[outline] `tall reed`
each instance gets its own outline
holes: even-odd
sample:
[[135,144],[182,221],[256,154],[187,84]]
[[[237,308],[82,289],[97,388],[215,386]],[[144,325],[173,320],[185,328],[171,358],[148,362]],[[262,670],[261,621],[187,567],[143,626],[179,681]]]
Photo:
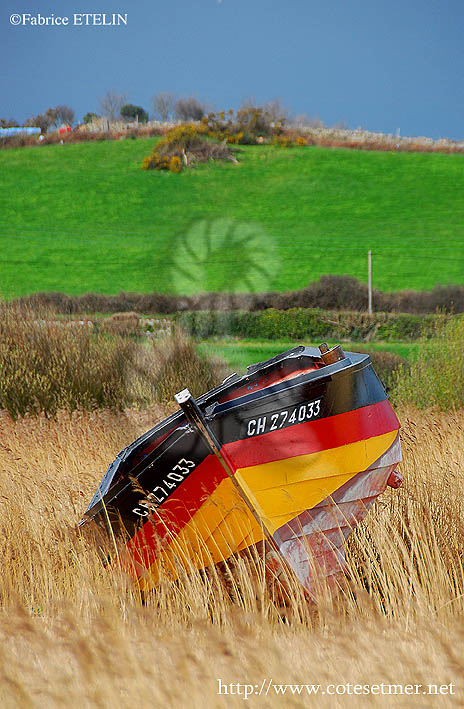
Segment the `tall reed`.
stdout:
[[73,410],[82,409],[91,410],[109,408],[122,410],[127,407],[146,406],[158,401],[172,400],[175,393],[188,385],[198,394],[219,383],[227,372],[224,364],[199,355],[190,341],[178,329],[169,337],[148,344],[113,333],[95,331],[91,320],[75,321],[57,317],[53,312],[44,308],[32,308],[27,305],[0,303],[0,409],[5,409],[14,417],[42,413],[53,416],[61,409]]
[[462,347],[464,336],[464,319],[456,317],[447,322],[439,318],[435,319],[433,337],[429,339],[423,339],[418,354],[417,360],[407,369],[400,367],[392,373],[392,388],[391,395],[393,402],[397,405],[407,403],[423,409],[429,407],[445,410],[454,407],[464,407],[464,361]]
[[[308,604],[300,587],[295,584],[285,602],[266,581],[262,556],[232,559],[221,573],[214,567],[205,574],[183,572],[175,583],[166,578],[141,602],[140,593],[122,572],[103,567],[96,547],[74,529],[110,459],[121,448],[168,411],[157,407],[149,411],[59,413],[54,421],[41,416],[14,420],[6,413],[0,414],[0,552],[4,567],[0,580],[0,700],[3,706],[74,705],[106,707],[121,701],[142,706],[219,706],[221,701],[242,706],[243,696],[217,696],[218,681],[261,685],[264,679],[282,683],[457,683],[464,667],[459,649],[464,638],[463,527],[462,490],[464,454],[462,448],[463,412],[433,413],[410,409],[402,411],[405,488],[384,494],[350,539],[348,579],[338,594],[330,594],[321,586],[318,605]],[[320,706],[320,697],[287,698],[285,706]],[[433,706],[456,706],[450,696],[433,696]],[[386,706],[392,697],[370,696],[370,706]],[[264,706],[282,703],[281,697],[259,699]],[[345,706],[348,699],[334,696],[330,706]]]

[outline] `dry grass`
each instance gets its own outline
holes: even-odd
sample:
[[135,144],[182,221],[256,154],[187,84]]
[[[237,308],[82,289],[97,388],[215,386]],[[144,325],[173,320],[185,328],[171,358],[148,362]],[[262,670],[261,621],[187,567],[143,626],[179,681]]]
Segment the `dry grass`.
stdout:
[[282,615],[265,585],[262,564],[257,560],[253,574],[246,560],[238,561],[232,595],[218,575],[183,577],[178,584],[162,583],[142,607],[139,596],[122,575],[103,568],[94,547],[73,529],[114,453],[167,412],[157,407],[148,412],[60,414],[55,422],[41,417],[14,421],[6,414],[0,414],[0,548],[4,566],[0,581],[0,707],[52,706],[89,707],[130,706],[242,706],[243,696],[217,696],[218,681],[262,686],[264,680],[287,684],[409,684],[456,684],[455,696],[392,698],[388,696],[352,697],[275,696],[248,697],[255,706],[388,706],[462,706],[463,646],[463,506],[462,501],[464,412],[437,414],[412,410],[402,412],[405,486],[398,492],[386,493],[350,541],[350,583],[335,599],[322,592],[318,608],[307,606],[299,589],[295,589],[293,602]]
[[174,394],[185,386],[189,386],[195,395],[220,383],[228,373],[228,369],[223,362],[200,355],[191,340],[178,329],[166,331],[164,336],[149,343],[130,337],[139,321],[137,313],[116,315],[99,328],[90,320],[59,319],[47,308],[32,308],[25,304],[11,304],[0,302],[0,410],[5,409],[14,417],[42,413],[53,417],[61,408],[73,411],[77,409],[95,410],[109,408],[123,410],[128,407],[146,406],[158,401],[172,401]]
[[[2,373],[0,381],[0,407],[9,411],[12,416],[43,412],[52,416],[61,408],[75,409],[116,408],[122,409],[130,403],[136,404],[133,392],[134,372],[140,376],[139,349],[134,341],[116,335],[111,337],[95,332],[91,320],[80,321],[60,320],[49,310],[32,309],[24,305],[12,305],[0,302],[0,366]],[[145,385],[150,384],[149,376],[145,373]]]
[[432,331],[433,335],[431,339],[423,338],[418,351],[418,356],[406,372],[400,367],[392,374],[393,398],[394,402],[406,401],[420,408],[432,407],[437,409],[446,410],[454,407],[458,408],[464,406],[464,369],[462,365],[462,342],[464,334],[464,319],[460,317],[449,319],[437,317],[434,322]]
[[169,334],[152,343],[152,349],[154,354],[155,366],[154,376],[155,380],[156,400],[161,402],[172,401],[174,394],[185,388],[189,388],[193,396],[198,396],[221,383],[231,373],[228,365],[223,361],[210,355],[206,358],[199,353],[194,341],[183,332],[181,328],[176,327]]

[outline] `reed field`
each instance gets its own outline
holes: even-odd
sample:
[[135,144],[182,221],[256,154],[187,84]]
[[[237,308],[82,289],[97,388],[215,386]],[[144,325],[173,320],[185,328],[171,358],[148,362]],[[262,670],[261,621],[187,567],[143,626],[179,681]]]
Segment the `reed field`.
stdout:
[[[0,509],[2,573],[0,579],[0,703],[1,707],[243,706],[245,685],[253,686],[246,701],[256,706],[397,706],[440,707],[463,706],[464,593],[463,558],[464,411],[442,413],[404,409],[398,412],[402,425],[404,487],[384,494],[349,541],[349,579],[337,595],[330,595],[321,587],[317,605],[308,603],[296,583],[283,606],[265,580],[261,559],[235,561],[233,585],[213,571],[205,577],[183,574],[177,583],[166,580],[141,603],[140,595],[121,571],[104,568],[95,546],[75,529],[107,465],[121,448],[168,413],[169,407],[157,405],[143,411],[59,413],[55,419],[26,416],[15,421],[4,411],[0,416]],[[319,696],[276,690],[275,685],[321,685],[321,687],[362,684],[421,685],[419,696],[349,696],[345,693]],[[447,694],[422,695],[429,685],[447,686]],[[217,692],[232,683],[233,695]],[[254,693],[270,685],[267,695]]]
[[[107,467],[119,450],[173,411],[172,394],[186,385],[198,393],[211,387],[227,373],[220,364],[198,354],[192,341],[179,331],[148,346],[117,333],[58,322],[52,314],[4,306],[0,318],[0,539],[0,707],[200,707],[243,706],[244,700],[256,706],[387,706],[450,707],[463,705],[464,587],[464,448],[464,381],[460,353],[464,324],[459,320],[441,324],[434,340],[421,343],[418,355],[408,370],[399,370],[392,395],[402,427],[404,486],[383,494],[348,542],[348,573],[336,594],[319,584],[316,602],[306,599],[301,586],[290,577],[283,587],[265,567],[261,553],[230,559],[220,570],[212,565],[205,573],[182,569],[176,582],[166,577],[143,598],[124,569],[119,541],[108,539],[103,550],[113,561],[105,566],[94,537],[77,526]],[[417,695],[397,695],[407,685],[417,685]],[[390,693],[380,694],[379,686],[390,687]]]

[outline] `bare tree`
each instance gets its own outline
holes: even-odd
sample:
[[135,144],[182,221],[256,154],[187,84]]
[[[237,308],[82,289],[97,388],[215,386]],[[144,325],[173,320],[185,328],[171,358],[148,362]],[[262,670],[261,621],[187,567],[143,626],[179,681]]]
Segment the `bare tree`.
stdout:
[[119,93],[112,89],[109,89],[104,96],[99,99],[100,106],[103,114],[106,115],[110,122],[114,122],[119,116],[122,106],[127,102],[127,98],[125,94]]
[[50,128],[52,126],[57,126],[59,121],[58,118],[57,109],[51,107],[46,110],[46,111],[44,115],[48,119]]
[[342,130],[349,130],[349,126],[347,122],[343,118],[339,120],[333,125],[334,130],[335,129]]
[[324,123],[317,115],[311,116],[304,114],[300,114],[291,119],[291,125],[304,128],[321,129],[326,127]]
[[5,128],[16,127],[20,125],[14,118],[6,119],[4,118],[0,118],[0,128]]
[[160,118],[161,122],[166,122],[170,116],[173,112],[176,99],[174,94],[167,92],[161,92],[153,96],[152,100],[153,110],[155,115]]
[[57,108],[50,107],[42,114],[37,114],[37,115],[27,119],[24,123],[24,126],[27,127],[31,126],[40,128],[42,133],[46,133],[50,127],[58,125],[58,119]]
[[58,126],[58,124],[63,123],[72,124],[74,117],[74,112],[70,107],[63,105],[54,108],[50,107],[43,113],[27,119],[24,124],[25,127],[31,126],[40,127],[42,133],[46,133],[51,126]]
[[290,113],[289,109],[282,105],[280,99],[274,99],[264,103],[263,106],[263,110],[269,117],[271,121],[276,122],[280,121],[283,122],[289,121]]
[[176,102],[174,108],[175,117],[181,121],[190,121],[188,120],[198,121],[202,119],[206,111],[205,105],[200,102],[196,97],[186,97],[184,98],[179,98]]
[[24,123],[24,127],[38,127],[41,129],[41,133],[46,133],[48,129],[52,124],[51,119],[47,112],[43,114],[39,114],[33,117],[27,119]]
[[74,121],[74,117],[75,115],[73,109],[68,106],[64,105],[58,105],[55,109],[58,122],[59,122],[71,125]]

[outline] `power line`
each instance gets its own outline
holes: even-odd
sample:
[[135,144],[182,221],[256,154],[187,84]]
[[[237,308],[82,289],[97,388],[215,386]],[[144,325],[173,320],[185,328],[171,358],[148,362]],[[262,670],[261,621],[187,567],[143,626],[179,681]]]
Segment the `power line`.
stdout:
[[[423,245],[419,248],[412,250],[410,241],[407,247],[401,248],[396,246],[392,248],[388,247],[383,248],[379,247],[372,250],[376,255],[387,258],[393,255],[414,259],[420,256],[421,251],[425,253],[424,258],[428,259],[434,255],[426,252],[429,250],[436,250],[440,253],[443,253],[443,247],[437,244],[429,245]],[[366,250],[366,245],[337,244],[333,246],[318,243],[319,244],[308,244],[308,248],[311,252],[324,254],[332,253],[359,252],[364,255]],[[128,252],[146,249],[148,244],[134,244],[128,243],[127,248]],[[28,235],[6,235],[6,237],[15,240],[22,239],[26,240],[32,238]],[[440,256],[433,257],[438,260],[462,260],[454,257],[452,258]],[[271,247],[271,252],[276,251],[283,246],[276,244]],[[56,248],[65,251],[68,250],[65,245],[60,244]],[[251,248],[257,251],[261,244],[252,244]],[[94,237],[79,237],[75,239],[88,240],[92,240]],[[148,247],[156,247],[157,243],[151,240]],[[462,242],[447,242],[450,243],[459,243],[463,248],[464,255],[464,238]],[[301,254],[295,257],[295,260],[301,260]],[[288,245],[291,246],[295,243],[295,238]],[[290,258],[283,255],[280,260]],[[308,243],[308,236],[303,240]],[[112,238],[111,233],[106,236]],[[170,248],[166,242],[165,247]],[[42,238],[44,237],[38,235],[37,238]],[[233,249],[233,241],[230,248]],[[2,240],[0,236],[0,245]]]
[[[293,235],[285,241],[279,241],[279,237],[274,234],[270,237],[274,239],[273,248],[281,248],[286,245],[292,246],[295,242],[303,241],[311,247],[324,251],[335,249],[339,250],[366,251],[366,244],[355,245],[351,244],[338,244],[334,247],[330,246],[331,241],[346,238],[338,236],[327,236],[300,234]],[[421,249],[435,249],[443,251],[443,247],[449,244],[459,244],[464,250],[464,234],[462,239],[446,239],[445,245],[436,243],[424,245],[424,240],[429,241],[437,238],[418,235],[413,237],[401,236],[393,236],[382,234],[373,238],[369,234],[355,237],[346,236],[347,239],[354,238],[371,243],[377,240],[383,242],[388,238],[388,250],[392,249],[392,242],[399,241],[402,245],[393,244],[393,248],[399,248],[403,247],[409,249],[414,245],[414,241],[421,242]],[[42,228],[34,234],[15,233],[11,234],[0,234],[0,241],[7,239],[17,240],[22,239],[26,240],[37,239],[46,237],[55,238],[55,234],[51,233],[47,228]],[[110,232],[97,236],[82,234],[59,234],[59,236],[77,241],[90,241],[97,242],[103,239],[115,239],[115,233]],[[151,244],[163,243],[168,247],[168,240],[172,244],[173,235],[144,234],[144,238]],[[120,239],[134,237],[134,233],[121,234]],[[183,238],[183,235],[174,235],[175,237]],[[129,249],[132,245],[129,241],[128,245]],[[235,243],[230,239],[231,246]],[[317,243],[311,244],[312,239]],[[323,238],[325,243],[320,243]],[[408,239],[407,245],[404,243]]]
[[[0,265],[22,265],[46,267],[69,266],[69,267],[86,266],[120,266],[126,268],[134,268],[148,270],[151,266],[155,267],[162,266],[179,266],[179,262],[175,260],[165,259],[161,257],[159,261],[148,264],[135,263],[129,259],[120,261],[97,260],[93,258],[86,260],[81,260],[63,261],[59,259],[51,260],[32,260],[10,259],[0,259]],[[245,261],[243,256],[235,259],[210,259],[203,261],[200,260],[196,262],[199,266],[218,265],[244,265]],[[263,263],[300,263],[303,269],[312,262],[299,256],[272,258],[265,258]],[[455,259],[457,258],[436,257],[434,261],[450,263],[464,264],[464,258]],[[403,260],[410,261],[423,260],[430,261],[430,255],[421,256],[416,254],[414,255],[405,255]],[[373,252],[376,258],[387,256],[379,253]],[[400,264],[396,260],[395,265],[397,271]],[[132,258],[136,258],[136,254],[132,254]],[[254,265],[250,259],[249,265]]]
[[[190,231],[191,225],[183,229],[179,229],[176,234],[169,233],[147,233],[146,229],[142,231],[138,231],[131,228],[124,230],[101,231],[97,234],[79,233],[69,229],[43,225],[29,226],[22,225],[17,232],[10,234],[0,234],[0,238],[30,238],[34,236],[40,237],[44,234],[51,236],[55,233],[61,236],[65,235],[71,238],[86,240],[97,240],[101,238],[113,238],[117,235],[126,238],[132,236],[137,236],[151,240],[156,239],[164,240],[176,237],[181,238]],[[322,237],[319,233],[310,235],[301,233],[289,236],[289,242],[315,240],[325,239],[324,248],[328,248],[332,239],[349,239],[353,238],[367,240],[383,240],[388,237],[389,244],[393,241],[399,241],[404,244],[405,239],[409,239],[408,248],[410,248],[412,240],[420,241],[436,239],[436,235],[416,234],[412,235],[404,234],[358,234],[348,233],[344,235],[326,235]],[[446,237],[446,244],[458,244],[464,247],[464,231],[462,239]],[[339,245],[340,247],[358,249],[365,251],[366,246]],[[0,228],[5,227],[12,230],[11,223],[0,222]],[[432,244],[431,248],[443,249],[443,244]],[[273,232],[268,235],[275,239],[279,237]],[[253,227],[255,223],[247,223],[247,226]],[[27,230],[34,232],[36,234],[28,234]]]

